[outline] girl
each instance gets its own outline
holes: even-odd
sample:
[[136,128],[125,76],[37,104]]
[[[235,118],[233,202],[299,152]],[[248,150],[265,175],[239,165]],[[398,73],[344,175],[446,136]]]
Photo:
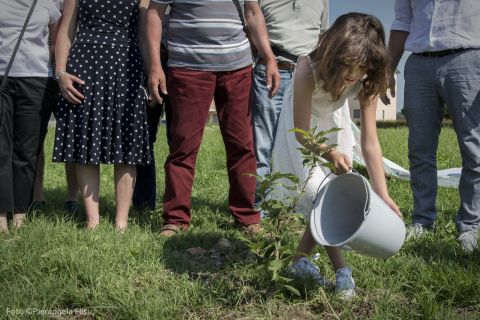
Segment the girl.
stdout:
[[116,202],[116,215],[115,224],[118,230],[123,230],[127,227],[128,217],[136,175],[136,165],[146,164],[150,162],[150,157],[143,85],[144,81],[142,60],[140,55],[139,38],[139,26],[144,26],[143,19],[149,0],[117,0],[113,1],[79,0],[65,0],[63,17],[60,24],[55,51],[57,60],[56,75],[62,95],[58,110],[56,134],[53,161],[71,163],[75,163],[78,182],[82,195],[87,217],[86,229],[94,229],[99,224],[99,164],[114,164],[114,171]]
[[[361,146],[374,191],[400,216],[399,208],[389,196],[384,175],[381,149],[378,140],[376,130],[376,106],[378,96],[386,91],[388,55],[385,46],[384,30],[379,20],[374,16],[358,13],[349,13],[339,17],[329,29],[320,36],[316,49],[308,55],[299,57],[295,73],[292,103],[286,103],[281,112],[273,156],[273,171],[291,172],[300,178],[300,183],[306,179],[308,172],[302,165],[301,153],[297,150],[299,143],[308,148],[313,146],[306,145],[299,134],[295,135],[288,131],[294,127],[306,130],[316,126],[320,131],[336,127],[343,129],[329,135],[329,143],[335,143],[339,146],[324,157],[336,167],[336,174],[343,174],[351,170],[352,166],[351,162],[353,147],[355,143],[351,129],[348,103],[347,99],[357,97],[361,108]],[[317,269],[305,256],[313,251],[315,244],[309,228],[307,226],[289,270],[295,275],[313,277],[319,284],[324,285],[325,281]],[[354,285],[351,268],[347,267],[341,251],[334,247],[325,247],[336,274],[336,291],[346,298],[355,297]],[[296,210],[309,216],[316,195],[321,183],[327,182],[331,176],[324,179],[329,172],[327,168],[319,167],[314,170],[313,178],[309,180],[305,193]]]

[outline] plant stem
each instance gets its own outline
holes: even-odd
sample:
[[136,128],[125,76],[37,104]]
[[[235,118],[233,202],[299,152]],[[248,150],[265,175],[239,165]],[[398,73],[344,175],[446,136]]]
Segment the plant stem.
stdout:
[[325,290],[322,288],[320,288],[320,289],[322,296],[326,303],[332,313],[332,314],[335,319],[340,320],[339,316],[337,314],[329,302],[329,301],[325,293]]

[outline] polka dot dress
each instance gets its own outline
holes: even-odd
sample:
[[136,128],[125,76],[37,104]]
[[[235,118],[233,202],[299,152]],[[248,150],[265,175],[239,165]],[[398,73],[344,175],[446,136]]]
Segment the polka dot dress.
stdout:
[[85,84],[77,87],[85,97],[81,105],[72,105],[62,97],[59,104],[53,161],[87,164],[127,164],[131,165],[146,164],[150,162],[145,100],[143,92],[144,80],[143,67],[138,45],[138,20],[139,8],[137,0],[79,0],[79,22],[76,37],[68,58],[67,71],[85,81]]

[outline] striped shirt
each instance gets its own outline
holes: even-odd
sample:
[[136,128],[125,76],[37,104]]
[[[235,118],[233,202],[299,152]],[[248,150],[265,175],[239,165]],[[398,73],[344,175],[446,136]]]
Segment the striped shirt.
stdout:
[[[151,0],[160,4],[171,5],[168,40],[168,51],[169,55],[168,66],[207,71],[233,71],[251,65],[253,61],[250,44],[245,34],[241,16],[245,1],[251,1],[258,2],[256,0],[157,0]],[[235,7],[235,2],[239,3],[241,12]]]

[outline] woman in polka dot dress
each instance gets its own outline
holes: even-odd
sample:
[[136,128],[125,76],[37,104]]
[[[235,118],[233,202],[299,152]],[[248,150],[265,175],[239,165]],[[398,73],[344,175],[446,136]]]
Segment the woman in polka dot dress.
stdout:
[[114,164],[114,171],[116,202],[116,227],[121,230],[126,228],[136,174],[136,165],[150,162],[145,106],[143,65],[139,47],[139,26],[144,26],[143,19],[149,1],[141,0],[65,0],[64,10],[57,37],[56,56],[56,75],[62,95],[58,111],[53,161],[75,163],[79,186],[82,193],[87,218],[86,229],[94,229],[99,224],[99,184],[100,164]]

